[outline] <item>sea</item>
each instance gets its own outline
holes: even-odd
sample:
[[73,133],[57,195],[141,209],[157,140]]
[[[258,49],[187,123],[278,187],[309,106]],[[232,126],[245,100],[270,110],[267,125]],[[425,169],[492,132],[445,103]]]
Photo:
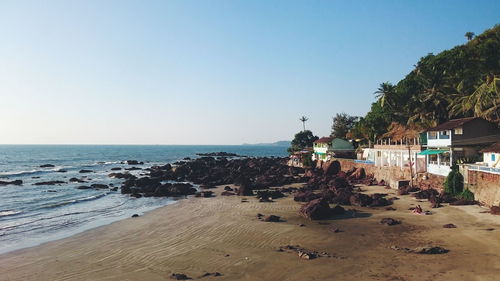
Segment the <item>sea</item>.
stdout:
[[[42,243],[67,237],[83,231],[130,217],[134,214],[140,215],[157,208],[175,203],[177,199],[169,198],[135,198],[121,194],[119,188],[123,180],[107,177],[113,167],[132,168],[124,161],[131,160],[142,161],[144,165],[132,165],[142,168],[176,162],[187,157],[196,158],[198,153],[218,152],[222,151],[251,157],[272,156],[287,156],[286,146],[246,145],[217,146],[213,145],[196,146],[180,145],[0,145],[0,181],[22,180],[23,185],[0,185],[0,254],[19,249],[38,245]],[[96,183],[118,188],[117,192],[110,189],[78,189],[79,186]],[[33,185],[37,182],[63,181],[63,184],[51,185]],[[68,180],[73,177],[83,179],[86,183],[73,183]],[[145,173],[142,169],[129,172],[139,176]],[[54,166],[45,168],[39,167],[48,163]],[[91,170],[91,173],[79,173],[80,170]]]

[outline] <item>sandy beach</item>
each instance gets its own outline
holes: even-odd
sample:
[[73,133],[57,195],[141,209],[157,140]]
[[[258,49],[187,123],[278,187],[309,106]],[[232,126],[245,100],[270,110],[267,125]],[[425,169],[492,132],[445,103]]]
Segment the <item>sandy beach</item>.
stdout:
[[[351,214],[322,221],[310,221],[297,215],[300,203],[294,202],[292,195],[269,203],[259,203],[255,197],[219,196],[212,198],[190,198],[145,214],[137,218],[131,218],[85,232],[68,238],[5,254],[0,256],[0,280],[169,280],[172,273],[183,273],[194,279],[213,280],[431,280],[494,280],[500,276],[500,216],[482,213],[485,209],[478,206],[447,206],[431,210],[428,202],[419,202],[411,196],[399,196],[392,206],[398,210],[392,211],[381,208],[368,208],[356,207],[358,211],[355,216]],[[276,251],[279,246],[298,245],[307,249],[330,253],[333,257],[321,257],[311,260],[300,259],[296,253]],[[447,254],[431,255],[409,253],[393,250],[391,246],[414,248],[429,245],[443,247],[450,250]],[[258,212],[265,215],[275,214],[282,217],[284,222],[261,222],[257,217]],[[432,211],[433,215],[414,215],[407,209],[420,203],[424,209]],[[395,190],[388,190],[378,186],[362,187],[367,193],[380,192],[395,194]],[[389,226],[378,223],[385,216],[403,221],[400,225]],[[219,272],[222,276],[200,277],[206,273]],[[442,228],[447,223],[454,223],[458,228]],[[224,190],[218,187],[216,194]],[[249,202],[242,202],[242,198],[247,198]],[[341,229],[336,234],[334,228]]]

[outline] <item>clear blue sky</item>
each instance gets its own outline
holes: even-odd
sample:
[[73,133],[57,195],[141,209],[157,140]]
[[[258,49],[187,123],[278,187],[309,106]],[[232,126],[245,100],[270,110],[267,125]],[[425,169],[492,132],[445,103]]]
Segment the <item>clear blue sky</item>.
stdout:
[[117,144],[236,144],[290,139],[301,129],[300,116],[309,116],[307,127],[320,136],[329,134],[332,116],[340,112],[356,115],[365,115],[374,99],[373,93],[381,82],[388,81],[395,83],[406,75],[419,58],[430,52],[436,53],[465,42],[464,32],[471,31],[478,34],[500,22],[500,1],[355,1],[209,1],[0,1],[0,143]]

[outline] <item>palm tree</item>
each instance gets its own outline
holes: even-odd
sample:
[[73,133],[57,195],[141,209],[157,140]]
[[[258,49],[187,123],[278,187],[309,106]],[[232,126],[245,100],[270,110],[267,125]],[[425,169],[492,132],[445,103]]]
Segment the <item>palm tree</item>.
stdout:
[[374,93],[380,104],[383,108],[386,104],[389,108],[392,108],[395,100],[396,90],[396,86],[392,84],[389,82],[385,82],[380,84],[379,88]]
[[303,123],[303,129],[305,132],[305,122],[309,120],[308,119],[306,116],[302,116],[299,120]]
[[472,94],[463,96],[454,100],[456,101],[450,105],[450,114],[459,114],[468,115],[471,113],[475,116],[484,118],[488,120],[500,120],[500,77],[493,75],[488,75],[485,82],[478,87]]
[[468,39],[466,40],[470,40],[468,41],[472,40],[475,35],[475,33],[473,32],[466,32],[464,36]]

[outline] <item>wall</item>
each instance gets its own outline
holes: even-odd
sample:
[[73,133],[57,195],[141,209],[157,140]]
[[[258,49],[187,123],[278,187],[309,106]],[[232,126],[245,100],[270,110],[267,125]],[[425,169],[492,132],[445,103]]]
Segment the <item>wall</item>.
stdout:
[[487,206],[500,206],[500,175],[496,174],[478,171],[474,171],[468,170],[468,180],[469,184],[467,186],[474,194],[476,200]]
[[[395,167],[378,167],[372,164],[357,163],[353,160],[349,159],[334,159],[339,161],[341,164],[342,171],[347,171],[354,167],[359,168],[361,167],[365,169],[366,174],[373,174],[378,181],[383,180],[388,184],[392,181],[403,180],[410,180],[410,169],[406,167],[405,168]],[[415,171],[413,171],[415,177],[414,184],[419,186],[424,189],[433,188],[438,190],[442,190],[445,177],[434,175],[428,175],[424,177],[421,173],[415,176]]]

